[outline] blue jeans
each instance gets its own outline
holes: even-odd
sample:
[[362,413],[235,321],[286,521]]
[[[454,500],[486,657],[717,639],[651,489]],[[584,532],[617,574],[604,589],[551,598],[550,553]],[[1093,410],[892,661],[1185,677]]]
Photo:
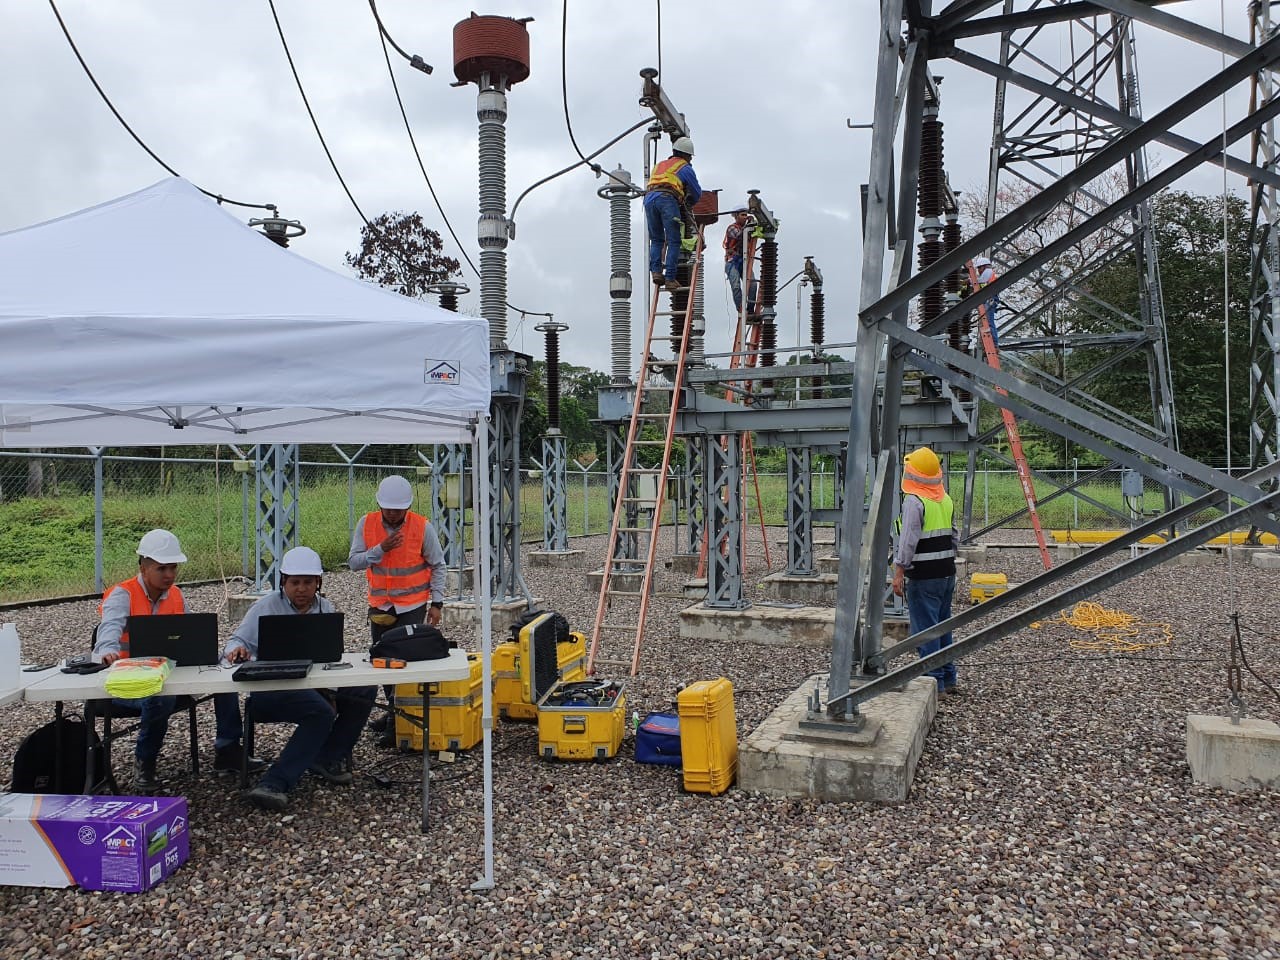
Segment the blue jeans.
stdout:
[[251,707],[255,722],[293,723],[297,726],[280,756],[262,776],[258,785],[281,792],[291,791],[311,765],[318,763],[328,766],[347,758],[356,744],[373,706],[377,687],[344,688],[336,692],[336,710],[327,697],[317,690],[269,691],[253,694]]
[[[675,280],[680,249],[682,218],[678,202],[674,195],[664,191],[654,191],[645,195],[644,207],[649,238],[649,270],[651,274],[663,272],[666,279]],[[665,262],[663,253],[665,244]]]
[[[735,310],[740,312],[742,308],[742,275],[743,263],[741,257],[736,257],[725,262],[725,273],[731,289]],[[747,313],[755,313],[758,296],[759,281],[753,277],[750,286]]]
[[[906,585],[906,596],[911,634],[915,634],[950,618],[955,581],[955,576],[926,579],[908,579]],[[957,679],[955,663],[948,663],[940,668],[928,672],[935,679],[940,690],[956,686]],[[918,646],[917,653],[922,658],[952,644],[952,632],[947,632],[941,636]]]
[[[160,753],[171,715],[179,710],[176,696],[158,695],[141,699],[128,699],[114,698],[112,702],[114,710],[141,717],[135,748],[135,756],[144,763],[154,761]],[[215,749],[238,743],[243,735],[242,721],[237,693],[217,694],[213,697],[216,724]]]

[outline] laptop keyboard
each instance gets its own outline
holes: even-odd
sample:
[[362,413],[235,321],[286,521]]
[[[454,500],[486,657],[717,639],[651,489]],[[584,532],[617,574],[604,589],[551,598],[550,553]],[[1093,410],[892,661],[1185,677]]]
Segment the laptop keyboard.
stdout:
[[232,674],[233,681],[254,681],[296,679],[306,677],[313,663],[309,660],[282,660],[280,661],[256,661],[243,664]]

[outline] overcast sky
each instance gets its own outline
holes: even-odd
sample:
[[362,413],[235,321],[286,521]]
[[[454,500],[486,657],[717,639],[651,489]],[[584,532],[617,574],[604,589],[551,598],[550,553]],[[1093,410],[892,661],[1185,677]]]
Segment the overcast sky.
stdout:
[[[788,278],[812,254],[826,277],[828,340],[852,340],[859,265],[858,184],[866,178],[870,135],[845,124],[870,120],[878,4],[757,0],[673,2],[662,4],[662,80],[674,104],[686,114],[696,142],[695,166],[704,188],[720,188],[724,210],[755,188],[780,220],[780,279]],[[291,249],[344,273],[343,253],[358,246],[361,223],[329,167],[291,77],[266,0],[59,0],[58,7],[88,64],[122,115],[161,158],[197,185],[236,199],[276,203],[284,217],[301,220],[309,231]],[[0,73],[3,77],[0,230],[16,229],[140,189],[166,175],[127,135],[93,91],[43,0],[1,0]],[[561,93],[561,2],[499,0],[479,7],[442,0],[380,0],[379,13],[397,43],[435,66],[433,76],[418,74],[393,54],[393,63],[425,164],[451,223],[476,262],[477,208],[475,86],[452,88],[452,25],[471,12],[536,18],[529,25],[532,75],[509,94],[507,206],[530,184],[576,159],[565,130]],[[277,0],[277,10],[313,108],[341,172],[366,214],[415,209],[445,234],[412,154],[396,104],[370,12],[364,0]],[[580,169],[533,192],[517,211],[517,239],[509,246],[509,300],[527,310],[548,311],[571,326],[560,347],[565,361],[609,370],[608,204],[595,195],[602,182]],[[655,3],[569,0],[566,48],[569,110],[578,144],[590,152],[647,114],[638,104],[640,68],[659,64]],[[942,60],[947,169],[956,188],[985,191],[994,83]],[[1138,40],[1144,112],[1148,117],[1220,68],[1218,53],[1140,27]],[[731,305],[715,250],[708,261],[707,352],[727,350]],[[607,169],[622,165],[638,178],[642,168],[641,131],[600,156]],[[1220,0],[1186,0],[1161,9],[1217,28]],[[779,298],[779,346],[797,343],[795,285]],[[542,337],[513,313],[508,323],[510,345],[542,358]],[[1204,139],[1221,126],[1221,108],[1215,105],[1177,129]],[[1227,33],[1247,40],[1246,1],[1226,3]],[[637,289],[643,289],[643,217],[638,203],[633,207]],[[1182,185],[1205,193],[1222,190],[1221,170],[1209,167]],[[464,309],[478,314],[478,281],[467,271]],[[966,41],[965,47],[995,57],[994,41]],[[1227,105],[1233,121],[1248,92],[1243,86]],[[1060,30],[1058,57],[1070,57],[1073,39]],[[709,228],[707,242],[718,250],[722,227]],[[639,331],[645,305],[637,298],[632,311]],[[1155,152],[1156,167],[1173,155]]]

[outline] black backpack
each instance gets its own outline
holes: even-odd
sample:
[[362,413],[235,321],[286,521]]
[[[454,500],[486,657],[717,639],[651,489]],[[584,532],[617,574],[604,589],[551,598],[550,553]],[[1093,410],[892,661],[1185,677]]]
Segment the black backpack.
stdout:
[[[97,733],[78,718],[63,717],[37,728],[21,742],[14,756],[11,791],[22,793],[78,793],[83,789],[86,778],[86,758],[91,737],[93,770],[91,784],[99,784],[106,775],[102,745]],[[61,725],[61,760],[59,764],[59,725]]]
[[376,643],[372,645],[370,652],[373,657],[395,658],[413,662],[445,658],[456,644],[446,639],[437,627],[426,624],[411,624],[393,628],[384,632]]

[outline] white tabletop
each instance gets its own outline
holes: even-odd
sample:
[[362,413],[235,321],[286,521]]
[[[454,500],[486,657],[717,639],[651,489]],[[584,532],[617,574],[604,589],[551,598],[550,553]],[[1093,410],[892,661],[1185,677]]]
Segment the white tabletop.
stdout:
[[[203,695],[228,692],[249,694],[255,691],[336,688],[406,683],[430,683],[465,679],[471,674],[466,651],[454,648],[446,659],[410,662],[402,669],[373,668],[367,661],[367,654],[358,652],[344,653],[343,662],[352,664],[351,668],[326,670],[320,665],[314,665],[307,677],[288,680],[237,682],[232,679],[235,667],[176,667],[165,681],[162,693],[166,695]],[[107,671],[84,675],[63,673],[55,669],[34,675],[35,679],[21,691],[14,691],[14,699],[21,698],[29,702],[80,701],[108,698],[103,686]]]

